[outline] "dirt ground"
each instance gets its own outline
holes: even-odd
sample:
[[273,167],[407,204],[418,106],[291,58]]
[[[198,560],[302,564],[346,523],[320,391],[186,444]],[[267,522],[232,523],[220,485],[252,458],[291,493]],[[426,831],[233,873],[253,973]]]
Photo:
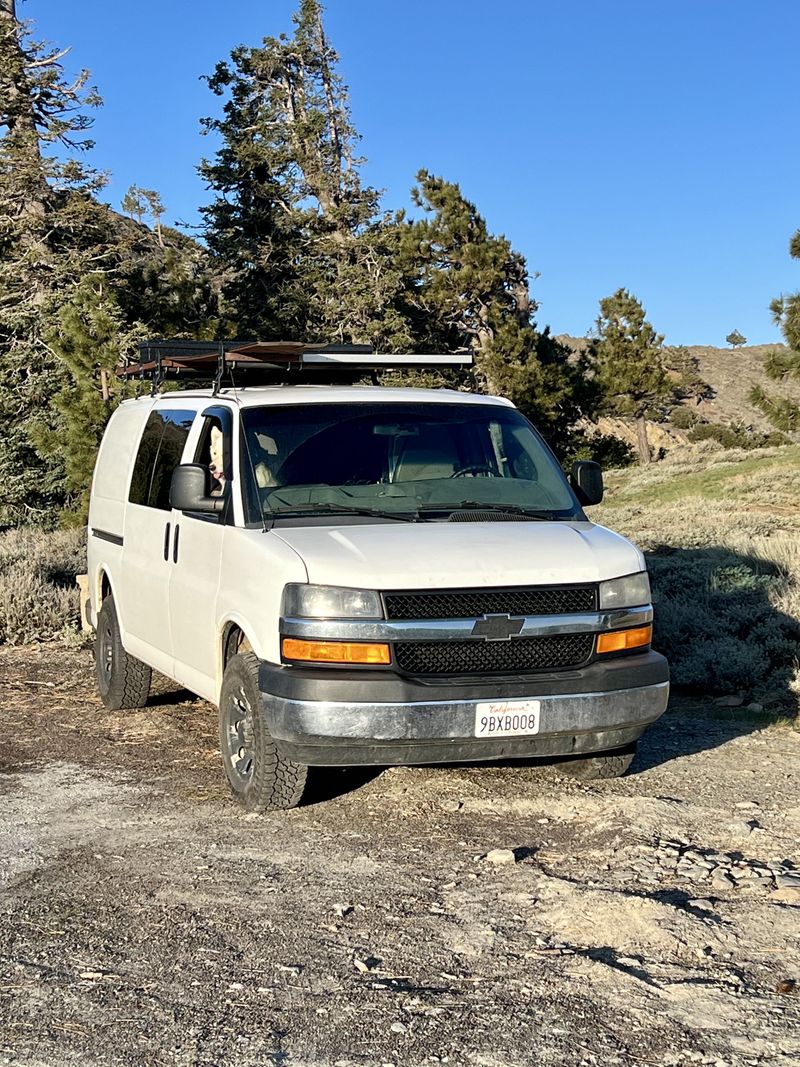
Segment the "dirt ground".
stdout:
[[165,685],[142,712],[107,713],[93,694],[91,653],[46,646],[0,652],[0,1064],[161,1065],[465,1065],[758,1064],[786,1067],[800,1062],[800,891],[790,887],[800,859],[800,732],[681,704],[647,734],[631,775],[609,783],[583,784],[534,766],[505,765],[319,773],[308,805],[289,813],[247,817],[231,802],[221,779],[213,708]]

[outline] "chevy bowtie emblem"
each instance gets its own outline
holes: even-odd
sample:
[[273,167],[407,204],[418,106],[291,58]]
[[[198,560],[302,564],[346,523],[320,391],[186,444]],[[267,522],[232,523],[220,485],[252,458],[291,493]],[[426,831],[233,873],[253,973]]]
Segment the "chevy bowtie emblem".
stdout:
[[519,634],[524,624],[524,618],[512,618],[508,613],[485,615],[476,621],[472,630],[472,637],[482,637],[488,641],[510,640],[512,636]]

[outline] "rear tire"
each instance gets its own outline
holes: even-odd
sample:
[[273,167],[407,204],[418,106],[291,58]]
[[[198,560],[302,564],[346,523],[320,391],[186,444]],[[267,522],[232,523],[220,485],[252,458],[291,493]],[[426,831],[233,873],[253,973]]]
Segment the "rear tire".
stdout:
[[103,600],[98,616],[95,646],[95,669],[99,695],[104,706],[112,710],[142,708],[145,704],[149,694],[152,672],[150,667],[127,653],[122,644],[118,620],[112,596],[108,596]]
[[636,744],[631,747],[613,752],[565,760],[554,765],[554,770],[561,775],[585,781],[617,778],[623,776],[629,769],[636,755]]
[[259,659],[251,652],[236,654],[229,662],[224,673],[219,702],[219,734],[223,765],[228,782],[236,800],[252,813],[289,809],[299,805],[306,783],[308,767],[282,757],[268,731],[261,705],[261,695],[258,685]]

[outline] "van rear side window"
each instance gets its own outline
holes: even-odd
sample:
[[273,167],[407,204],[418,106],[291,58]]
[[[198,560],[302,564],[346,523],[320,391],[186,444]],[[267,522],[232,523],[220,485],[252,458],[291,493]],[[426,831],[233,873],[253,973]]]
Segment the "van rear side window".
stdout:
[[134,465],[129,493],[128,502],[169,511],[169,489],[173,470],[180,463],[187,438],[196,412],[183,410],[162,410],[151,413],[145,425]]

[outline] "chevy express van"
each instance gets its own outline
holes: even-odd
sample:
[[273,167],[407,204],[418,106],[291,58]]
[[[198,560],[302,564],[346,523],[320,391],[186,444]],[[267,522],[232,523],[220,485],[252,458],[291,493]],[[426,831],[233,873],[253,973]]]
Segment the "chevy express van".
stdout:
[[220,743],[225,773],[235,796],[252,812],[297,805],[310,766],[417,764],[545,757],[579,776],[614,777],[629,768],[639,735],[666,710],[668,663],[651,648],[653,611],[643,555],[630,541],[588,520],[583,508],[602,497],[602,477],[596,464],[576,464],[569,481],[536,429],[505,399],[448,390],[296,384],[212,389],[169,392],[123,402],[110,419],[98,456],[91,494],[88,538],[89,580],[99,693],[109,709],[142,707],[155,669],[218,706]]

